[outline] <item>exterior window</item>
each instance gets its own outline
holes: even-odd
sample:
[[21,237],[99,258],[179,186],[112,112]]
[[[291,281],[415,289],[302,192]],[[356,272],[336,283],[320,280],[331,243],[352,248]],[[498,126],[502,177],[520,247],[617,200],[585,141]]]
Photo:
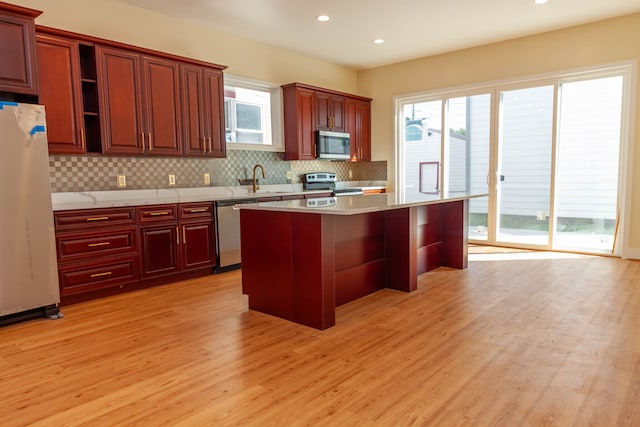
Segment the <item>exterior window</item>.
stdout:
[[228,79],[225,75],[225,129],[227,148],[268,150],[273,151],[281,151],[282,143],[281,133],[280,116],[278,108],[281,96],[278,87],[274,88],[266,84],[258,84],[254,82],[246,82],[234,78]]

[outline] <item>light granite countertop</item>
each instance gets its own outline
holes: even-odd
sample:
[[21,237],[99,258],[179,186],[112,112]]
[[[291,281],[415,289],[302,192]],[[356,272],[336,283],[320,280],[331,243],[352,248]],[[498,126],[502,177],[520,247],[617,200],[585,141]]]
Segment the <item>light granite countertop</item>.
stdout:
[[399,192],[394,193],[372,194],[365,197],[359,196],[348,196],[298,200],[266,202],[238,205],[240,209],[286,212],[344,215],[350,215],[417,206],[458,201],[473,198],[489,196],[484,193],[473,194],[469,193],[456,193],[444,196],[438,195],[416,194],[409,195]]
[[[279,185],[261,185],[257,192],[253,194],[251,186],[182,188],[162,189],[122,190],[83,192],[68,192],[52,193],[52,203],[54,211],[148,205],[197,202],[236,199],[244,199],[258,197],[319,193],[324,193],[328,190],[304,190],[302,184],[281,184]],[[385,188],[386,181],[350,181],[336,183],[336,188],[342,188],[353,187],[367,189]]]

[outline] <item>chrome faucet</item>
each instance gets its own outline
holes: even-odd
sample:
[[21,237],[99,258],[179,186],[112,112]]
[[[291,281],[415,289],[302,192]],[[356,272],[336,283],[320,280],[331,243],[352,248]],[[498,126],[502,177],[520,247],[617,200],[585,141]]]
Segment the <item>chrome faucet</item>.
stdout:
[[259,189],[259,185],[257,185],[257,181],[256,172],[258,168],[260,168],[262,172],[262,177],[265,178],[265,175],[264,168],[262,165],[258,164],[253,168],[253,193],[256,193],[257,189]]

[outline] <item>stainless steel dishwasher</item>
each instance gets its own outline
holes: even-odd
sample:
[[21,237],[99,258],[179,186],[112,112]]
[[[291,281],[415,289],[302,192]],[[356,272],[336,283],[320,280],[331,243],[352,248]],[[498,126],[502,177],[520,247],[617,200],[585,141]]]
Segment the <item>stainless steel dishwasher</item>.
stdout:
[[255,203],[257,199],[231,199],[229,200],[219,200],[215,202],[217,253],[218,254],[216,272],[223,272],[239,268],[241,260],[240,239],[240,210],[234,205],[249,203]]

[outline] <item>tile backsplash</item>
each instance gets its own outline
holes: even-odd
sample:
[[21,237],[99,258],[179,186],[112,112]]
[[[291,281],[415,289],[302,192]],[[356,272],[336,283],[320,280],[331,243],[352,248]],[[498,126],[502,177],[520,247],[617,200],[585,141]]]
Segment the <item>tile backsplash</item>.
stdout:
[[117,190],[117,174],[126,175],[126,189],[146,189],[169,188],[169,173],[176,176],[176,188],[197,187],[204,187],[204,174],[209,172],[211,179],[211,186],[239,186],[239,180],[252,178],[253,169],[256,164],[264,165],[265,179],[259,176],[261,184],[287,184],[287,172],[291,171],[292,183],[299,183],[301,174],[312,172],[335,172],[340,181],[386,180],[386,162],[283,161],[283,153],[258,151],[228,150],[226,159],[214,159],[167,157],[158,158],[144,157],[50,155],[49,160],[50,176],[52,192],[79,192]]

